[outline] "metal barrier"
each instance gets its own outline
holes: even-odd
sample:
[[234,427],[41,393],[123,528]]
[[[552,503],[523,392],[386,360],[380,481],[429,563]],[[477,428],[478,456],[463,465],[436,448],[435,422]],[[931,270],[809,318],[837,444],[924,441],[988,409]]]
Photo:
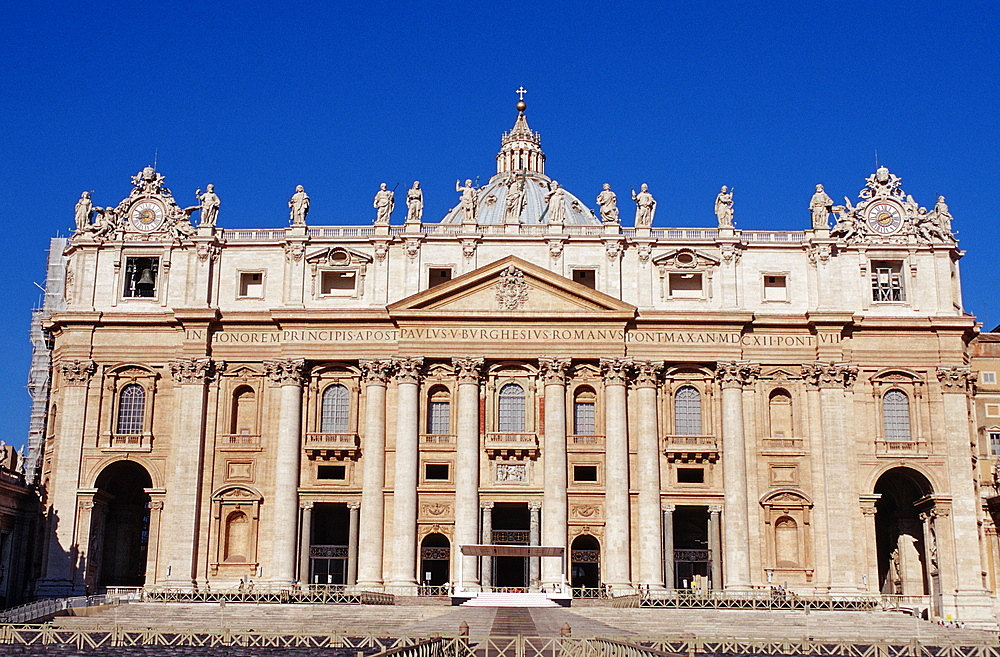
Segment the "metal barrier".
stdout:
[[68,609],[107,604],[106,596],[101,595],[93,596],[79,596],[63,598],[52,598],[39,600],[8,609],[0,612],[0,623],[27,623]]
[[296,590],[284,588],[265,589],[256,588],[252,589],[234,589],[219,591],[196,591],[177,589],[146,589],[143,594],[143,600],[148,602],[218,603],[223,602],[265,604],[337,604],[395,605],[395,597],[391,594],[364,591],[348,592],[340,588],[320,588],[305,590]]
[[804,596],[789,592],[776,590],[768,591],[725,592],[721,591],[697,592],[682,590],[661,592],[643,592],[639,597],[639,604],[623,604],[614,606],[630,606],[676,608],[685,608],[791,610],[815,609],[820,610],[869,611],[880,609],[899,610],[899,605],[894,601],[890,602],[888,607],[883,606],[883,597],[878,595],[838,597],[826,596]]

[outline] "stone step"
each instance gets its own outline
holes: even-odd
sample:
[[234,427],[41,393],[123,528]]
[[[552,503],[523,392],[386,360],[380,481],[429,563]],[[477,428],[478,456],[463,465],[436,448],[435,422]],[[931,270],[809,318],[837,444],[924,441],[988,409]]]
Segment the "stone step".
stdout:
[[480,592],[474,597],[461,604],[465,607],[474,607],[478,606],[493,607],[558,607],[559,605],[552,601],[543,593],[511,593],[489,592]]

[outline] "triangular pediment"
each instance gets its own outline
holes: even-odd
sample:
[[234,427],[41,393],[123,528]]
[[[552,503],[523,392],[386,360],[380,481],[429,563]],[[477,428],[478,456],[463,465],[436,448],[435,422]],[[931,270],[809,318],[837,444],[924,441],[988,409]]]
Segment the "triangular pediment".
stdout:
[[392,316],[436,314],[449,315],[534,316],[544,317],[588,314],[633,317],[637,307],[573,281],[514,256],[509,256],[432,288],[389,305],[387,309]]

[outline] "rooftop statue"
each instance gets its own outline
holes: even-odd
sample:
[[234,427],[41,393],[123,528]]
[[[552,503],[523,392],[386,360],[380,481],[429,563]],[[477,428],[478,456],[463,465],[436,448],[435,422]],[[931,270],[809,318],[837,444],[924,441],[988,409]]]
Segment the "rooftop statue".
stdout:
[[945,201],[945,196],[939,196],[933,210],[933,213],[942,229],[949,235],[952,235],[951,222],[953,218]]
[[89,230],[91,225],[91,219],[94,209],[91,199],[91,192],[83,191],[75,207],[75,217],[76,231],[81,232]]
[[825,192],[822,184],[817,184],[815,192],[810,201],[809,207],[811,212],[813,229],[829,229],[829,215],[832,211],[833,201]]
[[548,224],[564,224],[566,219],[565,198],[565,192],[560,186],[558,181],[553,180],[550,185],[548,193],[545,195],[546,209],[546,219]]
[[523,172],[518,175],[512,176],[507,184],[507,188],[505,204],[505,223],[511,223],[516,224],[524,208],[526,199],[525,192],[525,176]]
[[406,199],[407,211],[406,223],[419,223],[421,222],[424,205],[423,196],[419,181],[414,181],[412,187],[408,190]]
[[638,195],[632,188],[632,198],[635,202],[637,206],[635,221],[635,227],[651,227],[655,212],[656,201],[649,192],[647,183],[642,183]]
[[388,225],[390,222],[390,216],[394,209],[394,190],[388,190],[386,183],[380,183],[380,189],[375,195],[373,202],[373,206],[376,210],[376,214],[375,225]]
[[196,190],[195,196],[200,203],[200,222],[198,226],[215,227],[221,202],[220,198],[214,193],[214,184],[208,184],[204,194],[201,193],[201,189]]
[[733,196],[734,190],[728,190],[727,186],[723,185],[720,192],[717,196],[715,202],[714,210],[718,220],[718,227],[732,227],[734,214],[733,207]]
[[855,216],[856,208],[853,207],[849,199],[845,196],[845,205],[841,206],[839,205],[831,207],[832,211],[836,213],[838,218],[836,224],[830,232],[830,237],[840,237],[846,241],[849,241],[858,234],[858,228]]
[[288,204],[290,209],[290,219],[293,226],[306,226],[306,217],[309,211],[310,205],[310,197],[305,193],[303,185],[297,185],[296,190],[290,199]]
[[475,224],[475,188],[473,187],[471,179],[467,179],[464,186],[456,179],[456,192],[460,193],[460,206],[464,215],[462,224]]
[[595,200],[599,206],[600,217],[603,223],[608,224],[619,224],[619,210],[617,206],[617,196],[611,189],[610,184],[604,183],[601,191]]

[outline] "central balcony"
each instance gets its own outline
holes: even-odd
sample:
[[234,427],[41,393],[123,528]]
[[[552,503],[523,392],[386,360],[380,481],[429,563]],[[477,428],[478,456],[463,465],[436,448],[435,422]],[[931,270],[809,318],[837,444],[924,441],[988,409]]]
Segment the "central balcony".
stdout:
[[719,456],[718,442],[715,436],[705,435],[667,435],[662,438],[663,451],[669,462],[692,463],[701,463],[705,462],[714,463],[718,460]]
[[309,459],[314,460],[328,460],[350,458],[357,458],[360,454],[358,435],[353,433],[307,433],[304,447]]
[[538,434],[529,433],[489,432],[485,436],[485,448],[490,458],[537,458],[539,454]]

